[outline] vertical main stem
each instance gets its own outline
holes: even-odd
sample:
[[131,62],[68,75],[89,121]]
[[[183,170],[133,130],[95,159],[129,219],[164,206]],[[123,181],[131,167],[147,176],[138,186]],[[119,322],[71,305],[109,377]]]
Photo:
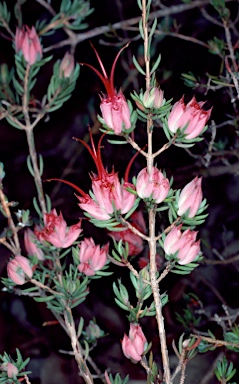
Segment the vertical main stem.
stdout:
[[25,130],[27,138],[28,146],[33,168],[34,174],[34,179],[38,194],[39,203],[41,208],[42,214],[47,213],[44,194],[43,190],[41,177],[38,165],[34,139],[33,126],[31,123],[29,114],[28,109],[29,89],[29,84],[30,64],[27,64],[25,75],[24,84],[24,92],[22,100],[22,105],[25,122]]
[[35,148],[34,137],[33,130],[30,126],[26,131],[27,140],[29,149],[29,152],[31,159],[34,172],[34,176],[35,184],[37,189],[39,202],[41,209],[42,213],[48,212],[47,211],[45,201],[41,177],[37,161],[36,149]]
[[[162,359],[164,374],[164,379],[166,384],[172,384],[170,373],[169,359],[168,354],[165,331],[163,314],[162,313],[162,304],[160,296],[159,286],[157,280],[156,250],[155,225],[155,217],[156,215],[154,207],[149,210],[149,238],[150,264],[150,273],[151,285],[155,304],[156,312],[156,317],[158,328],[161,350]],[[142,16],[144,36],[144,53],[146,73],[146,91],[150,91],[150,61],[148,33],[147,16],[146,18],[147,12],[146,0],[142,0]],[[150,179],[153,174],[153,162],[154,158],[152,145],[153,123],[152,119],[150,115],[148,115],[147,122],[148,149],[147,158],[147,169]]]

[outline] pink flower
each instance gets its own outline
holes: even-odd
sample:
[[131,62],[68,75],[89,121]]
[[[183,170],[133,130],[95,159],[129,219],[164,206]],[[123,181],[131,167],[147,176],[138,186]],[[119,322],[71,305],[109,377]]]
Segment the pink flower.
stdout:
[[36,255],[37,259],[39,260],[43,260],[45,259],[44,254],[41,248],[38,247],[36,243],[37,241],[37,239],[34,233],[31,229],[30,230],[29,228],[25,230],[24,235],[24,242],[27,253],[30,256]]
[[31,28],[31,29],[27,26],[23,26],[22,29],[17,28],[16,30],[15,39],[15,47],[17,54],[20,50],[21,51],[23,55],[26,62],[31,65],[35,64],[37,60],[41,59],[42,57],[42,46],[41,46],[39,38],[34,27]]
[[0,369],[7,372],[7,374],[8,378],[12,378],[17,375],[19,371],[18,372],[18,368],[12,363],[10,362],[7,362],[3,363],[0,367]]
[[94,240],[91,238],[86,238],[79,244],[80,252],[79,250],[79,255],[80,263],[78,267],[79,271],[84,273],[84,274],[88,276],[92,276],[95,275],[95,272],[103,268],[107,261],[107,255],[109,247],[109,244],[107,244],[101,248],[100,247],[99,245],[95,245]]
[[176,133],[178,129],[183,129],[187,124],[187,126],[184,132],[185,136],[187,140],[193,139],[200,135],[204,128],[211,114],[212,108],[207,111],[203,110],[202,107],[204,104],[204,102],[197,102],[194,96],[189,103],[185,105],[183,96],[178,102],[176,102],[172,109],[168,119],[168,125],[169,129],[172,133]]
[[93,159],[96,165],[98,175],[94,174],[91,175],[93,192],[91,195],[87,194],[80,188],[74,184],[60,179],[50,179],[63,182],[74,188],[82,196],[77,196],[80,202],[79,206],[96,220],[109,220],[115,209],[120,210],[122,214],[126,214],[134,205],[136,198],[134,194],[130,193],[127,188],[135,189],[133,185],[127,181],[129,168],[126,171],[126,180],[122,183],[119,182],[118,173],[113,171],[110,173],[104,168],[101,157],[100,149],[102,140],[104,136],[103,134],[99,141],[97,151],[94,144],[91,132],[90,134],[92,148],[81,139],[77,139],[87,148]]
[[17,255],[7,263],[7,272],[8,276],[15,284],[19,285],[23,285],[26,281],[26,277],[28,278],[32,278],[33,273],[32,269],[30,265],[30,261],[25,257],[20,255]]
[[178,202],[178,215],[181,216],[187,211],[189,210],[188,216],[189,218],[193,218],[196,214],[199,208],[203,198],[201,185],[202,181],[202,178],[195,177],[194,179],[183,188],[180,194]]
[[130,112],[129,107],[124,96],[121,91],[117,93],[114,86],[114,74],[116,63],[118,59],[120,54],[125,47],[122,48],[118,53],[113,63],[110,75],[110,77],[107,76],[105,69],[97,51],[92,45],[93,48],[100,65],[103,75],[96,69],[92,66],[88,64],[84,64],[91,68],[101,79],[106,89],[107,93],[100,97],[101,99],[101,104],[100,106],[103,118],[106,124],[109,128],[113,129],[116,135],[121,134],[123,128],[129,129],[131,127],[130,116]]
[[38,239],[42,242],[46,241],[51,243],[54,246],[58,248],[66,248],[72,245],[77,239],[82,231],[81,226],[81,221],[74,225],[67,227],[66,221],[63,218],[62,213],[58,217],[56,210],[54,209],[49,213],[45,213],[44,216],[45,227],[39,230],[35,228],[35,233]]
[[142,169],[139,173],[137,177],[136,184],[136,190],[139,197],[143,199],[150,198],[154,199],[156,203],[161,203],[167,196],[170,188],[169,179],[165,178],[162,172],[155,167],[153,167],[150,176],[148,173],[147,168]]
[[197,232],[192,230],[188,229],[182,233],[181,230],[182,224],[177,227],[175,225],[172,230],[168,234],[165,239],[164,244],[164,250],[167,255],[173,255],[178,252],[176,256],[179,260],[178,263],[182,265],[188,264],[192,262],[198,255],[200,251],[200,240],[196,241]]
[[61,77],[70,78],[74,71],[75,65],[74,56],[68,52],[66,52],[62,60],[61,59],[60,68],[60,75]]
[[145,337],[139,324],[135,324],[131,323],[130,326],[129,337],[125,334],[122,341],[122,348],[123,352],[126,357],[131,359],[135,362],[137,362],[141,360],[144,351],[147,345],[147,341]]
[[[129,256],[133,256],[137,255],[142,252],[144,248],[143,239],[138,235],[134,233],[129,229],[125,229],[127,230],[120,230],[119,232],[115,231],[109,232],[110,236],[116,240],[116,241],[120,241],[122,239],[123,241],[128,243],[129,251]],[[140,211],[136,211],[130,216],[131,225],[140,231],[144,234],[146,233],[146,227],[142,212]],[[121,224],[118,228],[122,228]]]

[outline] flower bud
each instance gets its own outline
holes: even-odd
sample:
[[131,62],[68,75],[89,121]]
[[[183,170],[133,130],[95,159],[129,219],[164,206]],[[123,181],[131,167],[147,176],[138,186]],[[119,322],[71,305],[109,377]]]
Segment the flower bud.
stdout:
[[100,338],[104,333],[100,328],[95,322],[91,320],[86,328],[85,332],[88,339],[93,340]]
[[84,273],[84,274],[88,276],[92,276],[95,275],[96,271],[97,271],[103,268],[107,261],[107,256],[109,245],[110,244],[107,244],[101,248],[100,247],[99,245],[95,245],[93,238],[86,238],[79,244],[80,252],[79,250],[79,255],[80,263],[78,267],[79,271]]
[[34,27],[31,28],[31,29],[27,26],[23,26],[22,29],[17,28],[16,30],[15,39],[15,45],[16,53],[21,52],[22,52],[23,55],[26,62],[31,65],[35,64],[35,62],[42,58],[42,47],[38,36]]
[[200,135],[204,128],[207,122],[210,117],[212,109],[206,111],[202,109],[204,102],[197,102],[194,96],[189,103],[185,105],[183,96],[178,102],[176,102],[172,109],[168,119],[168,128],[172,133],[176,133],[178,129],[182,129],[186,127],[184,131],[185,137],[188,140],[194,139]]
[[3,363],[0,367],[0,369],[7,372],[7,374],[8,378],[12,378],[17,375],[19,371],[18,372],[18,368],[12,363],[10,362],[7,362]]
[[122,341],[122,348],[124,355],[128,358],[132,359],[133,362],[137,362],[141,360],[143,353],[147,346],[147,341],[139,324],[135,324],[131,323],[130,326],[129,337],[125,334]]
[[153,167],[150,176],[148,173],[147,168],[142,169],[139,173],[137,177],[136,184],[136,190],[138,195],[141,199],[150,198],[154,199],[157,204],[162,202],[167,196],[170,188],[169,180],[164,176],[162,172],[155,167]]
[[74,71],[75,65],[74,56],[68,52],[66,52],[60,64],[60,75],[61,79],[62,77],[66,78],[70,78]]
[[7,265],[7,272],[8,276],[14,283],[18,285],[22,285],[25,283],[26,277],[27,276],[28,278],[32,278],[33,273],[32,269],[30,265],[30,261],[25,257],[20,255],[18,255],[13,258],[15,259],[10,260]]
[[37,239],[34,233],[31,229],[27,228],[24,233],[24,242],[26,250],[28,255],[31,256],[35,255],[36,256],[38,260],[43,260],[45,259],[44,254],[41,248],[38,247],[36,243]]
[[160,89],[156,87],[152,87],[151,89],[145,91],[147,92],[144,93],[143,101],[144,107],[150,109],[154,109],[152,108],[158,109],[162,106],[163,100],[163,91]]
[[172,255],[176,254],[179,264],[184,265],[191,263],[198,255],[200,251],[200,240],[196,242],[197,232],[192,230],[188,229],[183,233],[181,232],[182,224],[177,227],[175,225],[172,230],[168,234],[165,239],[164,244],[164,250],[167,255]]
[[177,212],[179,216],[182,216],[184,213],[188,211],[188,216],[189,218],[193,218],[196,214],[199,208],[203,198],[201,185],[202,181],[202,178],[195,177],[194,179],[183,188],[180,194],[178,202],[178,210]]

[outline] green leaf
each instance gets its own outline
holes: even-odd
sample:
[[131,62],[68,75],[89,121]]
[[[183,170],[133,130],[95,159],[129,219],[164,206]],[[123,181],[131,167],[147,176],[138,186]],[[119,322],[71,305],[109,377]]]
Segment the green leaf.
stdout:
[[134,55],[133,56],[133,62],[136,68],[142,75],[146,76],[146,74],[144,70],[142,69]]

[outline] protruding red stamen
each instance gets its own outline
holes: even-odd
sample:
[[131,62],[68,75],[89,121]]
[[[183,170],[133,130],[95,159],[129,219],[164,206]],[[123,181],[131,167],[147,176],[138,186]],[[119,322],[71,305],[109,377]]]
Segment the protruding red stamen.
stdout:
[[73,183],[70,182],[65,180],[56,178],[53,178],[51,179],[44,180],[48,182],[53,181],[58,181],[66,184],[72,187],[85,198],[89,197],[88,196],[88,194],[87,194],[80,188]]
[[101,59],[97,51],[92,43],[90,41],[90,44],[94,51],[100,65],[104,76],[104,78],[108,80],[108,77],[104,67]]
[[87,63],[80,63],[81,65],[85,65],[92,69],[99,77],[103,83],[106,89],[108,97],[112,99],[113,99],[116,94],[114,86],[114,73],[116,64],[119,57],[121,53],[129,44],[128,42],[124,47],[122,47],[116,56],[115,60],[114,60],[110,74],[110,78],[108,78],[107,74],[104,67],[100,57],[97,51],[93,45],[94,44],[90,43],[96,55],[98,61],[100,65],[103,75],[95,68],[91,65]]
[[132,165],[133,162],[140,152],[144,150],[147,145],[139,151],[135,153],[135,154],[130,161],[127,167],[125,172],[125,176],[124,178],[125,182],[128,182],[130,169]]
[[105,135],[105,134],[102,135],[100,139],[98,144],[97,151],[96,150],[91,131],[90,132],[90,139],[92,147],[92,150],[90,147],[86,142],[81,139],[73,137],[74,140],[79,141],[86,147],[92,157],[94,161],[100,178],[104,178],[103,177],[106,171],[102,162],[100,149],[102,140]]
[[116,56],[111,69],[110,78],[110,85],[111,89],[115,90],[114,89],[114,73],[117,61],[122,51],[126,48],[127,48],[130,43],[129,41],[124,47],[122,47]]

